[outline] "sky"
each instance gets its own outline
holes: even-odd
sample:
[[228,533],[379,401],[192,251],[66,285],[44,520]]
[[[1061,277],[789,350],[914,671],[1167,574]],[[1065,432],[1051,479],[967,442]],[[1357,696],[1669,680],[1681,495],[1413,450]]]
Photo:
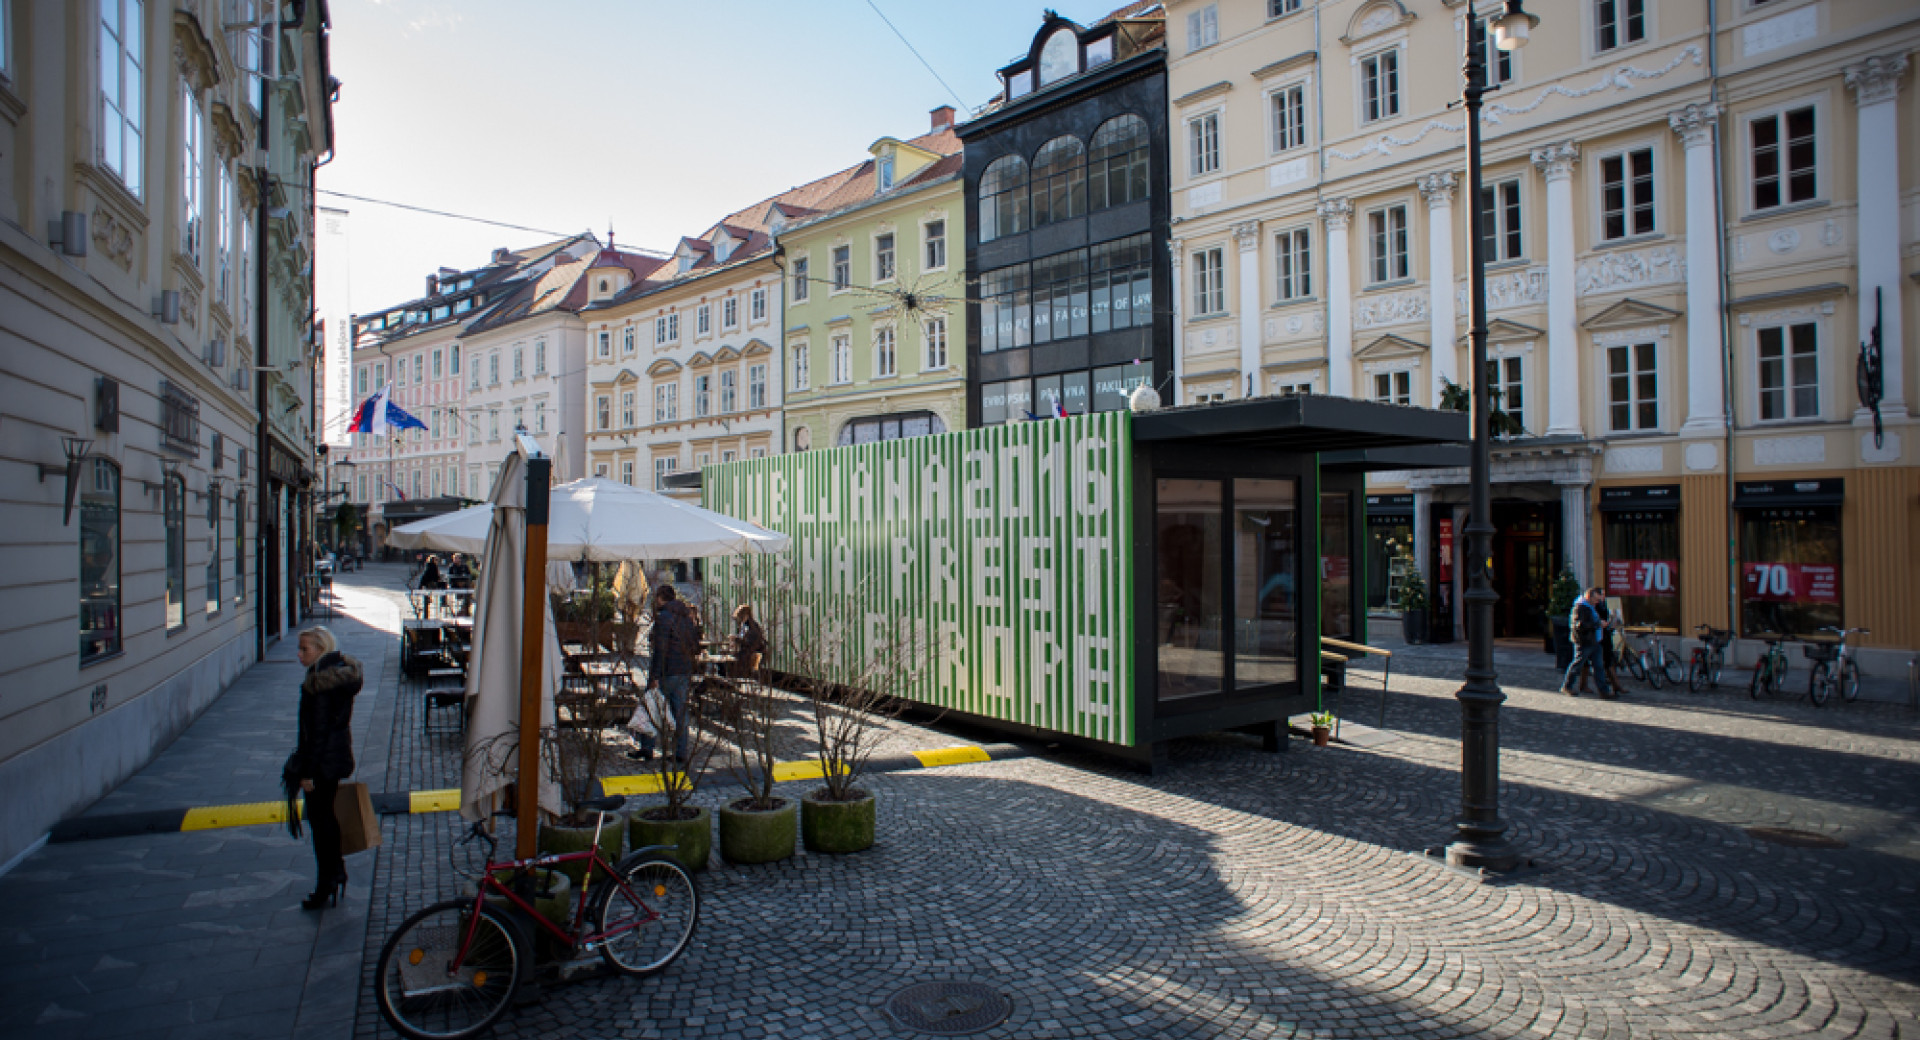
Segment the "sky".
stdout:
[[[331,0],[331,64],[342,86],[335,108],[335,158],[318,171],[319,206],[349,210],[351,309],[366,314],[422,296],[425,276],[442,267],[479,267],[496,247],[520,248],[591,228],[604,243],[610,225],[620,245],[670,251],[682,235],[697,235],[728,212],[866,159],[868,145],[884,135],[906,138],[927,132],[930,109],[950,103],[964,115],[995,95],[995,70],[1025,51],[1048,6],[1085,25],[1120,6],[1121,0],[845,0],[552,0],[532,5],[504,0]],[[329,195],[328,190],[537,229],[511,230]],[[875,4],[934,69],[930,72],[886,25]],[[338,263],[322,251],[317,264]]]

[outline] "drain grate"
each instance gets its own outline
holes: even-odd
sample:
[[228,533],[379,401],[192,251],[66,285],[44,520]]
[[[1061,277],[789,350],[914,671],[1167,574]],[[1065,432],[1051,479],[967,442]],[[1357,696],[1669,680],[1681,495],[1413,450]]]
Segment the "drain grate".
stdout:
[[985,985],[969,982],[930,982],[910,986],[895,993],[885,1005],[888,1014],[904,1028],[939,1035],[962,1035],[980,1032],[1001,1024],[1010,1014],[1014,1006],[1010,998]]
[[1845,841],[1815,832],[1778,827],[1749,827],[1744,830],[1749,836],[1759,840],[1788,847],[1816,849],[1840,849],[1848,847]]

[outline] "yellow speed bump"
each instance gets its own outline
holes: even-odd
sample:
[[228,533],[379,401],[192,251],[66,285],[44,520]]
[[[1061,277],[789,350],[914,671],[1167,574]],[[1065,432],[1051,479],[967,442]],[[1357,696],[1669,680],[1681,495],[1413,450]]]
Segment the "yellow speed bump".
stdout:
[[199,807],[187,810],[180,825],[180,831],[194,831],[239,826],[280,823],[286,821],[286,804],[283,800],[261,802]]
[[456,788],[410,792],[409,798],[409,812],[415,814],[451,811],[456,811],[460,808],[461,790]]
[[658,774],[639,774],[605,777],[601,778],[601,785],[604,792],[610,795],[627,795],[658,794],[664,789]]
[[976,745],[963,745],[946,748],[913,752],[923,767],[932,768],[950,765],[991,761],[989,754],[982,748]]

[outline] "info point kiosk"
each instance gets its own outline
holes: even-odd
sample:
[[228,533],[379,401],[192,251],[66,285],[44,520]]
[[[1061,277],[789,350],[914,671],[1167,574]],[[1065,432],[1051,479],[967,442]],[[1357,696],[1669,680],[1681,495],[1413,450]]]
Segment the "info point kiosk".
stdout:
[[701,476],[704,505],[792,536],[782,555],[709,560],[713,594],[755,605],[769,629],[777,671],[784,627],[803,638],[813,679],[841,683],[904,637],[920,648],[902,696],[955,720],[1086,747],[1152,768],[1167,740],[1225,729],[1256,733],[1271,751],[1284,748],[1286,720],[1317,705],[1322,632],[1364,639],[1364,474],[1396,465],[1397,453],[1467,439],[1467,415],[1309,394],[1151,411],[1098,413],[707,466]]

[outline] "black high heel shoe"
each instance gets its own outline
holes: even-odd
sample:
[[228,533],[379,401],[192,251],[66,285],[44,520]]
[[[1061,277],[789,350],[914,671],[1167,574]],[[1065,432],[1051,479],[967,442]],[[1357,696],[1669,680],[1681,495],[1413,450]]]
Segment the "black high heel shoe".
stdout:
[[330,906],[337,906],[339,898],[343,894],[347,879],[343,873],[335,878],[322,882],[321,887],[307,896],[300,905],[303,910],[312,911],[323,909]]

